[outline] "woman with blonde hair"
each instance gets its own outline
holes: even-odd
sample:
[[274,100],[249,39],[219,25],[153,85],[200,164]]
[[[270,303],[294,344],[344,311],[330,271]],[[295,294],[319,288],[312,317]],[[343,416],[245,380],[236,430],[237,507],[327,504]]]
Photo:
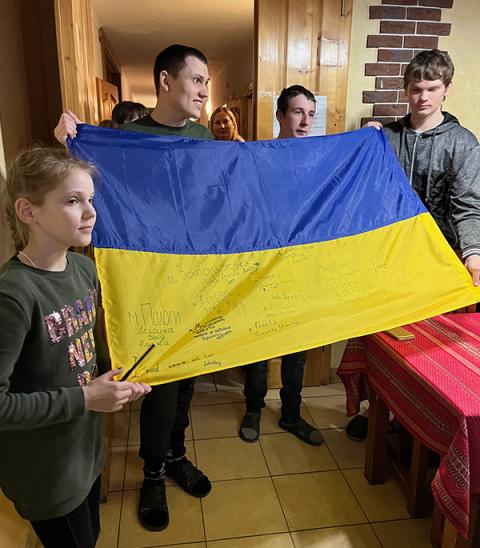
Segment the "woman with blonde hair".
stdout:
[[231,110],[225,105],[224,105],[217,108],[212,114],[210,120],[210,128],[215,140],[234,141],[244,142],[244,139],[239,135],[238,128],[235,116]]

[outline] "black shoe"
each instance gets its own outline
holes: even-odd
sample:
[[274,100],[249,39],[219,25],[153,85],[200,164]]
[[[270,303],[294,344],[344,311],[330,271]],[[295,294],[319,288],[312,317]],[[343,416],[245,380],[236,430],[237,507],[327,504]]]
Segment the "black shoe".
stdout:
[[187,493],[195,497],[202,498],[209,494],[211,490],[211,483],[206,475],[202,472],[190,461],[185,456],[181,460],[173,462],[166,462],[166,475],[176,481],[177,484]]
[[311,425],[302,418],[301,418],[294,422],[287,422],[281,419],[279,422],[279,426],[288,432],[293,434],[302,441],[310,445],[317,446],[321,445],[323,443],[324,439],[320,431]]
[[362,441],[366,439],[368,431],[368,417],[362,415],[358,415],[349,421],[346,427],[346,434],[349,439],[356,441]]
[[249,443],[253,443],[257,441],[259,437],[260,433],[260,424],[261,412],[247,412],[243,418],[240,428],[239,433],[239,437],[244,441]]
[[140,492],[140,496],[138,508],[138,517],[141,524],[144,528],[150,531],[160,531],[165,529],[169,523],[169,515],[165,489],[165,483],[163,479],[154,481],[146,479],[144,482]]

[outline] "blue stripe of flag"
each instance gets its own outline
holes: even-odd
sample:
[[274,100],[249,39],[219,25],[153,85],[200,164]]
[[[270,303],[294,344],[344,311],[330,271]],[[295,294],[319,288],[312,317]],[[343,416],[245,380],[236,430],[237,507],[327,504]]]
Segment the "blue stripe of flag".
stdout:
[[77,136],[70,144],[73,153],[97,164],[100,174],[95,199],[98,217],[93,240],[95,247],[179,254],[221,254],[270,249],[332,240],[377,229],[417,215],[426,211],[407,181],[383,133],[372,128],[330,136],[245,143],[205,141],[155,136],[141,133],[111,130],[81,125]]

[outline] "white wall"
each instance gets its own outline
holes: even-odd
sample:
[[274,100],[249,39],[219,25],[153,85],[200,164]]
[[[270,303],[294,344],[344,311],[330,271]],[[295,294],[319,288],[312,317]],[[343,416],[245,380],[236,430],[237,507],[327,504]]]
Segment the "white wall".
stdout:
[[211,75],[211,86],[210,91],[212,110],[225,103],[228,97],[233,94],[235,99],[246,95],[248,85],[253,82],[253,38],[239,54],[238,56],[231,60],[219,70]]
[[452,9],[442,9],[442,22],[448,22],[452,24],[451,35],[447,37],[440,37],[439,48],[448,51],[455,65],[455,73],[451,91],[445,102],[445,109],[458,118],[461,124],[470,129],[480,140],[480,78],[478,70],[480,59],[480,38],[479,34],[480,14],[480,0],[454,0]]
[[[445,102],[445,109],[455,115],[461,123],[473,131],[480,139],[480,79],[477,69],[480,57],[480,41],[478,28],[480,20],[480,0],[454,0],[452,9],[442,9],[442,22],[452,23],[451,35],[439,38],[439,49],[449,51],[456,68],[452,92]],[[362,103],[362,90],[374,90],[375,78],[364,76],[365,63],[370,62],[375,63],[377,58],[377,48],[366,48],[366,41],[368,34],[379,34],[379,20],[369,20],[369,5],[381,5],[381,0],[353,0],[351,43],[350,51],[346,119],[346,130],[358,128],[362,117],[372,116],[372,105]]]
[[365,63],[375,63],[377,59],[377,48],[366,48],[366,42],[368,34],[379,34],[379,20],[369,20],[369,5],[381,5],[381,0],[353,0],[350,51],[348,70],[348,84],[345,131],[359,129],[361,117],[368,117],[372,115],[372,104],[362,104],[362,92],[366,90],[374,90],[375,78],[364,75]]

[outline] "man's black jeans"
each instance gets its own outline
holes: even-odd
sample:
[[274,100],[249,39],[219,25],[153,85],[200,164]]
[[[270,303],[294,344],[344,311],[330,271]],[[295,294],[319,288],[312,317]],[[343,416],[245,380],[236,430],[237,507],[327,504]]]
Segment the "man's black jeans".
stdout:
[[[303,380],[305,361],[305,351],[291,354],[282,357],[281,373],[282,385],[280,392],[282,404],[281,420],[290,423],[298,421],[300,417],[301,393]],[[247,412],[260,412],[265,405],[264,400],[267,393],[267,361],[261,361],[245,366],[246,374],[244,392],[246,400]]]

